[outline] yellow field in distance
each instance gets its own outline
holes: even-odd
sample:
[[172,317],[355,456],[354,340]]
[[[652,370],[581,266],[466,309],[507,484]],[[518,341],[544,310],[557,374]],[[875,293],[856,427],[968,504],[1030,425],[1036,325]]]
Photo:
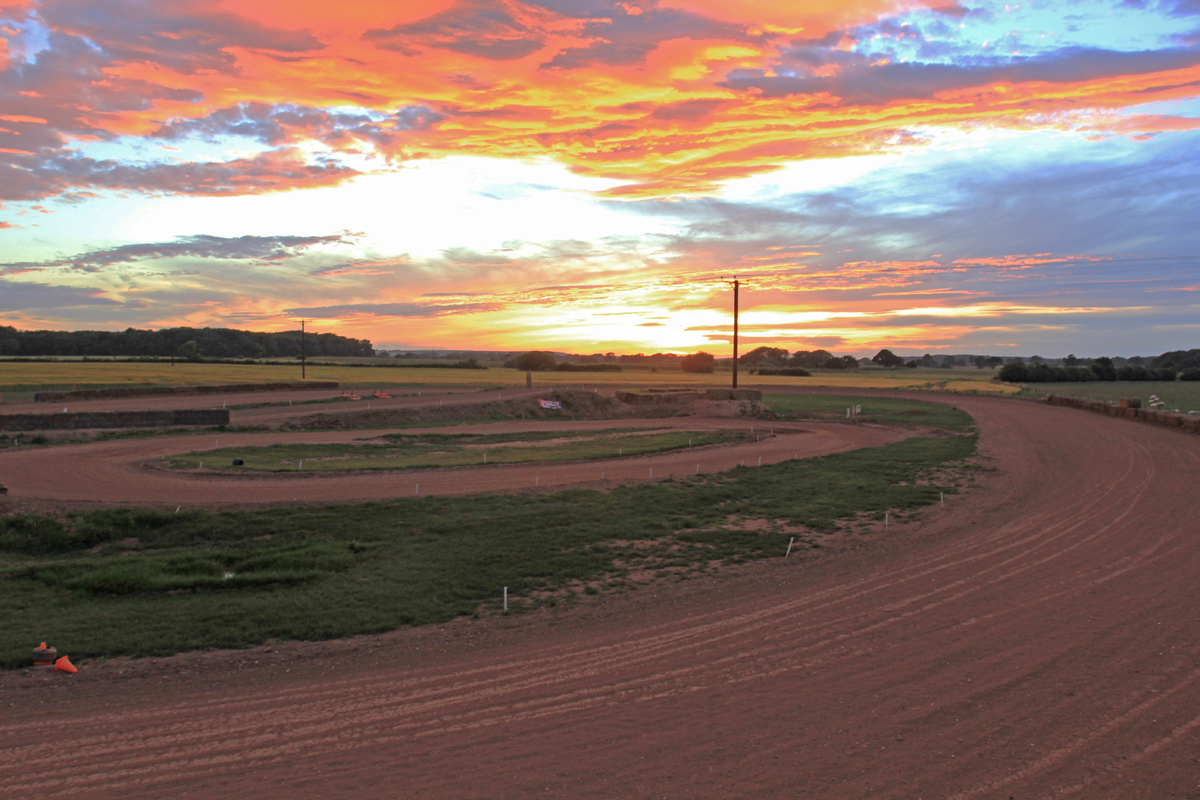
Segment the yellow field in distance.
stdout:
[[[300,381],[300,366],[254,364],[154,363],[63,360],[46,362],[0,361],[0,392],[7,401],[29,400],[28,393],[43,390],[62,390],[122,386],[181,386],[185,385]],[[900,369],[889,370],[867,369],[844,371],[817,371],[812,377],[758,376],[739,371],[739,386],[815,386],[851,389],[885,389],[1007,394],[1018,392],[1020,387],[991,381],[995,373],[989,369]],[[397,386],[524,387],[525,373],[496,366],[483,370],[423,368],[395,368],[349,365],[324,366],[308,365],[308,381],[335,381],[347,388],[393,387]],[[730,373],[694,374],[671,370],[626,369],[620,373],[542,372],[534,374],[534,387],[607,387],[626,386],[649,387],[728,387]]]

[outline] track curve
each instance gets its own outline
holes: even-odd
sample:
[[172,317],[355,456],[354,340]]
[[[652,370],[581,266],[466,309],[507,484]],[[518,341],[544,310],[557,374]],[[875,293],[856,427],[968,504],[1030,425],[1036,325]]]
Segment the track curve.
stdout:
[[162,457],[208,449],[290,443],[347,442],[391,432],[386,430],[232,434],[191,434],[6,451],[0,455],[0,471],[13,499],[71,504],[160,504],[168,506],[212,507],[305,502],[312,503],[389,499],[417,493],[443,495],[550,488],[676,477],[702,472],[725,471],[745,461],[748,465],[767,464],[795,457],[810,457],[894,442],[906,435],[889,428],[816,423],[811,425],[782,424],[735,418],[689,418],[495,423],[438,428],[404,429],[409,433],[435,431],[494,433],[500,432],[600,430],[612,428],[676,428],[688,430],[756,430],[762,441],[671,451],[656,455],[583,462],[558,462],[346,473],[232,473],[215,471],[168,471],[151,467]]
[[96,666],[67,681],[13,674],[0,677],[8,712],[0,723],[0,790],[54,797],[346,796],[512,797],[1131,798],[1195,797],[1200,790],[1200,606],[1197,602],[1200,549],[1194,494],[1200,471],[1200,439],[1053,406],[985,398],[954,397],[978,419],[988,471],[976,490],[872,548],[824,561],[764,562],[734,574],[604,600],[584,608],[372,637],[349,642]]

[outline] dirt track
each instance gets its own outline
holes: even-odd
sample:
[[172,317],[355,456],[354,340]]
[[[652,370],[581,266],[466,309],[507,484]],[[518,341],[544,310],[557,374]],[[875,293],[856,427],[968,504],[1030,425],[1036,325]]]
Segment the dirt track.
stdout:
[[340,643],[295,644],[237,654],[190,655],[160,661],[95,665],[74,676],[0,675],[0,787],[7,796],[84,797],[454,797],[1187,798],[1200,797],[1200,533],[1195,504],[1200,439],[1068,409],[998,399],[955,397],[982,425],[982,451],[993,469],[978,488],[876,546],[823,561],[777,560],[723,576],[510,619],[462,623]]
[[212,507],[301,502],[339,502],[437,494],[441,495],[546,488],[657,479],[730,469],[743,461],[750,467],[796,457],[809,457],[896,441],[905,435],[895,430],[832,424],[786,425],[739,419],[706,419],[690,417],[653,420],[542,421],[510,422],[452,427],[453,433],[483,432],[596,430],[617,427],[673,427],[687,429],[754,429],[762,434],[762,442],[674,451],[659,455],[601,461],[348,473],[250,473],[238,475],[213,471],[166,471],[146,466],[165,456],[216,448],[301,442],[310,443],[346,442],[388,431],[353,431],[168,436],[11,451],[0,454],[0,465],[13,503],[56,503],[74,506],[129,503],[145,505]]

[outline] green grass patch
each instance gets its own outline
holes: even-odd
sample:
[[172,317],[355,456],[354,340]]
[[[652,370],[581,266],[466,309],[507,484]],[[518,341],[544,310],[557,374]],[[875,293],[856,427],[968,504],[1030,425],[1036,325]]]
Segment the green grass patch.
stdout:
[[1096,381],[1084,383],[1051,383],[1029,384],[1023,394],[1033,397],[1043,397],[1048,394],[1100,401],[1115,402],[1122,398],[1140,398],[1144,407],[1149,407],[1151,395],[1156,395],[1165,403],[1168,410],[1180,409],[1184,413],[1194,410],[1200,411],[1200,381],[1148,381],[1144,382],[1116,381]]
[[958,432],[970,431],[975,423],[968,413],[945,404],[893,398],[808,394],[764,394],[763,403],[787,419],[846,419],[846,409],[858,406],[863,410],[854,417],[860,421],[896,425],[920,425]]
[[681,480],[623,486],[609,492],[576,490],[545,494],[410,498],[386,502],[207,513],[120,509],[81,513],[61,519],[27,516],[0,519],[0,667],[27,666],[30,649],[43,639],[74,658],[161,655],[188,650],[253,646],[272,639],[313,640],[382,632],[409,625],[441,622],[460,615],[498,612],[503,587],[508,587],[512,611],[572,600],[586,593],[626,590],[643,577],[680,578],[729,564],[782,555],[792,534],[799,549],[820,546],[824,534],[891,513],[902,516],[937,501],[939,491],[955,492],[976,442],[972,435],[910,439],[883,447]]
[[[643,455],[693,447],[748,441],[749,433],[730,431],[696,431],[619,429],[603,431],[534,432],[499,434],[390,434],[380,438],[386,441],[319,444],[278,444],[260,447],[223,448],[172,456],[162,463],[174,469],[196,469],[203,463],[224,469],[272,472],[296,471],[395,470],[497,464],[593,460]],[[231,467],[234,458],[244,459],[244,466]]]

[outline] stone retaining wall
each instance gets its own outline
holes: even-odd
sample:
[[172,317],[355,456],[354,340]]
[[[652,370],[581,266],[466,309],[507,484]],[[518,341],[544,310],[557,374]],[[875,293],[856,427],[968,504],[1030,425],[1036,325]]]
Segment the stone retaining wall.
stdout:
[[267,383],[187,386],[173,387],[129,387],[91,390],[37,392],[34,396],[34,402],[58,402],[66,400],[103,399],[143,396],[204,394],[299,390],[320,390],[337,389],[340,385],[336,382],[298,382],[296,383]]
[[1116,417],[1121,417],[1200,434],[1200,416],[1194,416],[1145,408],[1123,407],[1119,404],[1052,395],[1048,395],[1045,401],[1049,404],[1077,408]]
[[0,430],[21,431],[62,430],[96,428],[149,428],[183,426],[215,426],[228,425],[230,418],[228,409],[188,409],[167,411],[130,411],[0,415]]

